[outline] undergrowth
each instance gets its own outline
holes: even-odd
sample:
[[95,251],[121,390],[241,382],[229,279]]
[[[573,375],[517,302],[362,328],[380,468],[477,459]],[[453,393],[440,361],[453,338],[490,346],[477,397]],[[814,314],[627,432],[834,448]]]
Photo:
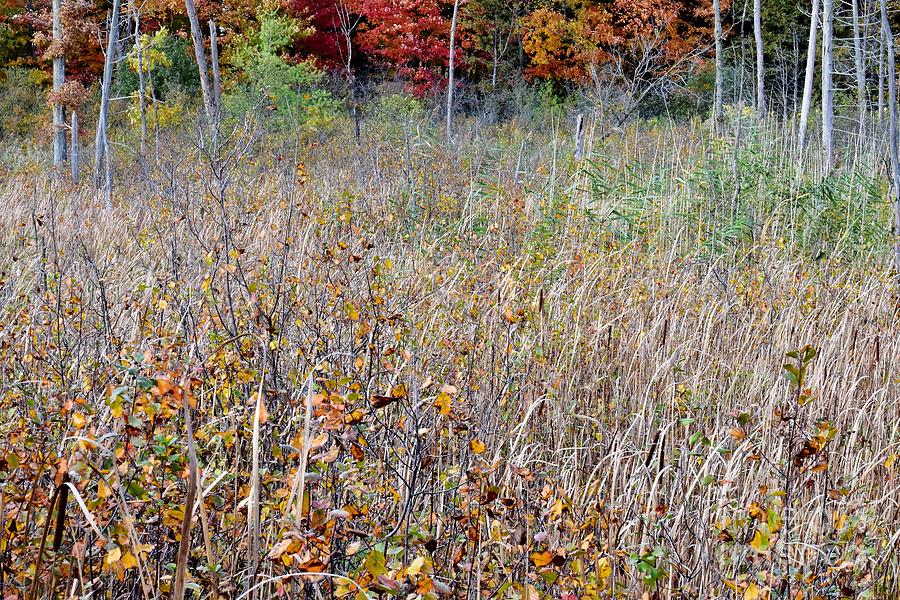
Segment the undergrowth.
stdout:
[[336,128],[300,140],[264,135],[249,125],[203,151],[173,135],[148,158],[120,158],[112,212],[91,189],[42,176],[40,165],[18,166],[3,185],[0,248],[0,366],[2,449],[0,580],[3,598],[72,597],[159,598],[183,586],[192,598],[342,597],[591,598],[603,597],[888,598],[898,592],[898,394],[900,355],[896,295],[888,264],[889,223],[880,174],[869,168],[840,170],[821,182],[754,138],[737,149],[697,128],[630,128],[590,145],[586,161],[572,160],[569,141],[507,128],[474,131],[450,151],[426,125],[371,124],[360,143]]

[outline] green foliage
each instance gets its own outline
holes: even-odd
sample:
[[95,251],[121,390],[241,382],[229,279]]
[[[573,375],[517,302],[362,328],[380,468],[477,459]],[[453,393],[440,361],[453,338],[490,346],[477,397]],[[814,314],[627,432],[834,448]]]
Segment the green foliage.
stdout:
[[240,43],[231,60],[232,66],[243,74],[240,80],[225,96],[225,107],[230,114],[241,114],[260,106],[268,110],[276,127],[289,127],[299,124],[314,128],[328,123],[333,119],[339,108],[338,102],[326,91],[317,87],[322,78],[322,73],[309,61],[292,63],[281,53],[300,33],[297,21],[273,12],[263,12],[260,17],[260,30]]
[[[188,41],[172,35],[163,27],[154,35],[145,34],[141,36],[143,58],[145,62],[144,69],[147,74],[148,96],[153,96],[159,100],[166,100],[183,93],[194,94],[199,88],[196,64]],[[139,79],[137,71],[137,53],[136,46],[132,46],[123,65],[116,74],[114,85],[118,96],[130,96],[139,90]]]
[[[678,160],[624,161],[611,149],[594,147],[594,154],[586,159],[582,171],[591,206],[602,207],[604,226],[623,242],[651,238],[668,243],[691,231],[692,249],[701,258],[736,255],[766,236],[809,257],[841,256],[847,258],[864,258],[889,247],[891,212],[885,180],[866,166],[836,170],[824,180],[812,170],[798,168],[795,162],[783,158],[789,150],[756,128],[745,107],[741,146],[736,151],[733,138],[715,138],[707,155],[693,158],[688,166]],[[662,122],[655,126],[656,135],[667,135],[668,125]],[[725,107],[730,122],[737,119],[737,107]],[[689,129],[681,126],[670,131],[686,136]],[[641,132],[650,130],[646,121],[640,125]]]
[[[157,97],[153,74],[173,67],[174,60],[165,49],[170,38],[167,30],[164,26],[153,35],[143,34],[126,56],[129,73],[134,74],[138,81],[142,71],[145,79],[145,113],[148,126],[165,126],[178,123],[184,114],[184,97],[180,90],[170,90],[164,102]],[[140,124],[140,102],[139,89],[132,92],[132,101],[128,111],[129,122],[134,128]]]
[[405,122],[409,120],[417,120],[422,118],[425,113],[425,108],[421,100],[409,94],[402,92],[386,93],[379,97],[373,113],[376,118],[385,122]]
[[172,67],[172,58],[163,50],[168,39],[168,31],[164,26],[153,35],[143,34],[138,42],[136,42],[127,56],[128,65],[131,70],[137,73],[142,70],[147,75],[160,67]]
[[0,138],[17,138],[22,139],[35,132],[45,120],[49,110],[46,103],[44,85],[46,77],[38,70],[16,67],[4,69],[0,75]]
[[[19,57],[27,55],[31,41],[28,30],[22,27],[15,27],[7,20],[7,15],[14,14],[16,9],[11,6],[7,7],[0,6],[0,65],[8,65],[15,64]],[[8,5],[12,3],[3,3]]]

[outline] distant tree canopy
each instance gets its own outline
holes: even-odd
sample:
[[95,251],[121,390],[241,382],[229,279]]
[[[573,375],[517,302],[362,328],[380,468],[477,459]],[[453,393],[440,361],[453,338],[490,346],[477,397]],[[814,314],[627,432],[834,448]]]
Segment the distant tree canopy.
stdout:
[[[642,114],[664,104],[669,114],[680,93],[694,107],[707,106],[711,98],[714,25],[712,0],[461,0],[454,53],[457,84],[486,94],[528,82],[545,82],[555,91],[587,86],[596,89],[619,89],[646,102],[639,108]],[[225,92],[245,90],[249,81],[264,82],[259,61],[264,59],[301,69],[281,70],[281,81],[328,82],[311,71],[342,73],[348,82],[398,80],[415,96],[424,97],[447,89],[453,0],[234,0],[197,1],[198,18],[209,46],[207,21],[216,21]],[[172,90],[195,90],[198,85],[189,23],[183,0],[123,0],[119,50],[128,53],[135,44],[134,16],[139,15],[141,34],[167,33],[157,41],[168,60],[150,75],[152,91],[162,99]],[[799,87],[808,37],[810,1],[762,0],[762,34],[769,95],[782,98]],[[30,80],[50,82],[51,25],[50,0],[9,0],[0,6],[0,68],[20,67],[37,71]],[[103,70],[104,46],[112,0],[61,0],[66,77],[90,87],[98,81]],[[754,58],[752,0],[722,0],[726,85],[738,94],[752,94],[751,68]],[[247,51],[260,36],[267,15],[285,24],[284,38],[274,52],[249,61]],[[874,78],[878,47],[877,4],[872,0],[857,0],[863,15],[869,65]],[[846,60],[851,51],[850,0],[836,3],[835,36],[845,44],[836,49],[836,61]],[[115,76],[117,93],[132,93],[138,86],[137,69],[119,65]]]
[[[624,76],[634,72],[666,68],[690,55],[707,58],[712,29],[710,1],[675,0],[463,0],[460,10],[456,65],[470,79],[496,79],[497,75],[565,82],[588,82],[600,71],[612,65]],[[405,80],[418,95],[445,85],[453,0],[288,0],[273,8],[296,22],[286,53],[295,62],[310,59],[322,69],[344,64],[347,50],[341,27],[341,14],[351,19],[352,66],[362,73],[382,73]],[[5,66],[34,66],[49,71],[49,63],[43,59],[48,47],[50,21],[48,0],[6,2],[0,17],[0,62]],[[99,77],[104,57],[97,39],[107,29],[108,3],[100,0],[63,0],[65,40],[68,76],[88,82]],[[197,3],[201,23],[212,17],[222,29],[221,42],[226,53],[232,50],[228,41],[250,35],[259,28],[261,14],[273,10],[271,3],[242,0],[228,3],[214,1]],[[136,0],[123,6],[123,12],[140,10],[143,34],[165,27],[177,38],[188,39],[189,29],[182,2],[175,0]]]

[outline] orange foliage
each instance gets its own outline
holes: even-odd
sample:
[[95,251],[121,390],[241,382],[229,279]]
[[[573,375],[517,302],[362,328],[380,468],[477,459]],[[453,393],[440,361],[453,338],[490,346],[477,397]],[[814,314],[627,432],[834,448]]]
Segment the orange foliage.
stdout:
[[523,48],[531,60],[526,73],[532,77],[559,80],[584,81],[594,68],[616,61],[624,71],[638,69],[637,63],[643,62],[643,68],[647,68],[648,57],[652,57],[652,70],[683,62],[712,39],[711,9],[708,2],[699,7],[686,0],[626,0],[594,1],[588,0],[551,8],[543,7],[530,12],[521,20]]

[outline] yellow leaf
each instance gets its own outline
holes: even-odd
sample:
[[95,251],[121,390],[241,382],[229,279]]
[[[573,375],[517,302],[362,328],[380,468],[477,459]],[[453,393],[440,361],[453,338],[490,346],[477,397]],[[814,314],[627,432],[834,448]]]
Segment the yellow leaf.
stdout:
[[138,565],[137,559],[131,552],[127,552],[121,559],[120,564],[122,568],[126,570],[132,568],[136,568]]
[[287,552],[290,547],[292,542],[292,538],[283,539],[271,549],[267,557],[269,560],[274,560],[279,558]]
[[112,491],[105,481],[102,479],[98,481],[98,496],[102,499],[109,497],[112,493]]
[[753,518],[761,521],[765,519],[766,514],[758,503],[754,502],[748,506],[748,511],[749,515]]
[[768,552],[769,546],[769,540],[770,536],[768,531],[763,531],[764,527],[756,528],[756,531],[750,543],[751,547],[759,553],[764,553]]
[[750,582],[744,592],[743,599],[746,600],[760,600],[760,589],[754,582]]
[[84,427],[86,423],[86,417],[81,413],[74,413],[72,416],[72,423],[75,428],[80,429]]
[[481,441],[475,438],[470,441],[470,447],[473,452],[477,455],[483,454],[486,450],[486,445]]
[[448,416],[451,412],[452,406],[452,399],[450,395],[442,391],[439,393],[434,401],[433,406],[439,409],[440,414],[444,416]]
[[413,576],[417,575],[422,572],[423,568],[425,567],[426,561],[425,557],[420,556],[414,559],[410,566],[407,570],[407,574]]
[[601,557],[597,563],[597,574],[600,579],[607,579],[611,575],[612,571],[611,565],[608,557]]
[[313,439],[310,443],[310,451],[317,450],[321,448],[327,443],[328,439],[328,433],[324,432],[319,435]]
[[557,498],[552,505],[548,513],[549,520],[555,520],[559,518],[564,510],[568,508],[565,502],[562,498]]
[[115,547],[113,550],[109,551],[105,557],[103,562],[105,567],[111,567],[115,564],[120,560],[122,555],[120,547]]
[[110,406],[110,411],[113,417],[117,419],[121,419],[124,414],[124,409],[122,405],[121,401],[115,402]]

